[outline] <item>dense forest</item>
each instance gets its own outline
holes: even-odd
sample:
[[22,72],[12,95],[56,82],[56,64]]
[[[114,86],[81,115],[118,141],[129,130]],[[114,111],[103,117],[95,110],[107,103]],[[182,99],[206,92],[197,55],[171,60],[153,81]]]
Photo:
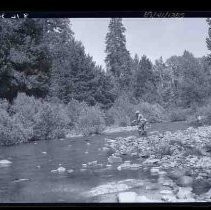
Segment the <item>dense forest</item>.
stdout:
[[[85,53],[84,44],[74,38],[74,33],[71,29],[71,20],[60,18],[27,18],[18,20],[12,19],[1,19],[0,26],[0,144],[7,145],[36,140],[62,138],[66,133],[73,131],[87,135],[95,133],[101,133],[106,126],[127,126],[131,124],[136,110],[140,110],[150,122],[173,121],[186,120],[194,124],[198,115],[202,116],[206,124],[211,123],[211,106],[210,102],[211,96],[211,55],[205,55],[201,58],[197,58],[187,50],[180,56],[173,55],[164,62],[161,56],[153,65],[147,55],[131,55],[126,46],[125,28],[121,18],[111,18],[105,38],[106,50],[105,69],[95,63],[92,57]],[[205,41],[209,50],[211,50],[211,20],[207,18],[208,30],[208,37]]]

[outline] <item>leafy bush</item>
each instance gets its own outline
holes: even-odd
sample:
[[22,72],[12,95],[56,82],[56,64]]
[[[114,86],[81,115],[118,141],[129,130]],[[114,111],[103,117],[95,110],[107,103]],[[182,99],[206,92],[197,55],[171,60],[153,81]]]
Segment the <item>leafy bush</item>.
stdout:
[[5,98],[4,100],[0,99],[0,109],[3,110],[8,111],[10,107],[8,102]]
[[[195,113],[190,117],[189,118],[188,120],[189,124],[190,124],[194,126],[207,125],[211,125],[211,104],[207,104],[201,107],[198,107]],[[201,119],[199,120],[198,118],[200,115]]]
[[42,110],[43,106],[43,101],[42,103],[40,99],[37,99],[32,96],[30,97],[28,96],[24,93],[19,93],[17,97],[15,99],[10,109],[10,114],[15,116],[16,118],[20,120],[22,124],[26,127],[31,127],[36,123],[37,119],[37,114]]
[[127,97],[120,97],[114,104],[112,108],[108,110],[108,115],[110,118],[110,122],[113,116],[113,120],[114,124],[121,126],[131,125],[131,122],[134,120],[135,116],[135,110],[139,110],[149,122],[160,122],[165,121],[167,120],[166,113],[165,109],[160,105],[158,104],[151,104],[147,102],[141,102],[137,104],[133,104]]
[[107,111],[105,111],[105,122],[106,126],[111,126],[115,124],[114,116],[110,115],[112,114]]
[[151,104],[147,102],[142,102],[137,105],[136,104],[136,109],[140,111],[145,117],[148,121],[153,123],[156,122],[160,122],[165,121],[167,120],[166,113],[165,109],[160,105],[158,104]]
[[31,133],[31,130],[26,128],[24,128],[23,124],[17,121],[17,119],[10,116],[4,109],[0,108],[0,145],[10,145],[28,141],[28,139]]
[[123,95],[124,96],[121,96],[117,99],[112,107],[108,110],[107,114],[109,117],[111,122],[112,121],[113,121],[115,125],[121,126],[121,125],[125,126],[126,125],[130,125],[130,121],[131,123],[133,116],[134,118],[135,110],[135,106],[132,104],[127,96]]
[[72,99],[67,105],[67,107],[68,115],[70,119],[71,127],[75,127],[74,126],[78,121],[80,114],[82,110],[86,109],[87,105],[85,102],[80,102],[74,99]]
[[171,110],[170,109],[169,118],[171,122],[174,122],[179,121],[183,121],[187,120],[189,115],[191,111],[190,109],[175,108]]
[[104,113],[100,110],[98,106],[91,107],[87,106],[85,106],[83,110],[80,113],[76,128],[78,131],[84,135],[97,134],[98,134],[102,133],[105,128],[105,126]]
[[0,118],[1,116],[0,125],[0,144],[4,145],[8,145],[13,144],[35,140],[44,140],[60,138],[64,137],[67,130],[70,128],[71,122],[70,118],[69,118],[67,106],[61,103],[55,102],[54,103],[45,101],[31,97],[24,95],[26,94],[20,93],[16,98],[8,111],[8,107],[5,101],[1,101],[0,106]]
[[37,118],[33,128],[34,134],[33,139],[38,140],[47,140],[52,139],[61,138],[65,137],[66,129],[67,131],[70,120],[67,114],[67,110],[65,106],[62,104],[55,104],[43,103],[42,109],[40,111],[37,116]]

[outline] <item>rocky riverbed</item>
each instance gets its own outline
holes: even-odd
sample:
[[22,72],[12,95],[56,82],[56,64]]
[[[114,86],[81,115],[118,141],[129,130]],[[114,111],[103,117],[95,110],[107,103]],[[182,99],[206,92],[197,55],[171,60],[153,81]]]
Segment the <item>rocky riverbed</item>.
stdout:
[[[158,177],[155,185],[147,185],[144,187],[148,190],[153,190],[156,196],[152,196],[151,201],[154,202],[192,202],[211,201],[211,137],[211,126],[194,128],[190,127],[185,130],[179,130],[175,132],[153,132],[147,137],[142,137],[138,138],[135,136],[123,137],[119,137],[112,139],[106,139],[106,144],[103,150],[107,151],[110,156],[108,159],[108,163],[116,165],[117,170],[121,171],[128,170],[148,170],[152,176]],[[115,195],[118,202],[146,202],[150,201],[150,193],[142,190],[143,186],[139,187],[139,181],[136,186],[140,188],[140,192],[128,191],[130,189],[119,190],[119,184],[112,183],[113,188],[117,187],[117,191],[127,191],[127,193],[120,193]]]

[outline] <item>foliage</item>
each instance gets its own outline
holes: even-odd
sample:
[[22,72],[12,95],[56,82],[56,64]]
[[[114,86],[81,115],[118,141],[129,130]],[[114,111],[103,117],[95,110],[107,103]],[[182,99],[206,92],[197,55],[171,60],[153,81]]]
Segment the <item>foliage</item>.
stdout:
[[164,108],[160,105],[156,103],[155,104],[151,104],[147,102],[141,102],[137,105],[136,106],[136,110],[140,110],[140,111],[145,117],[148,121],[153,123],[156,122],[162,122],[167,120],[166,112]]
[[191,111],[190,109],[178,108],[171,108],[169,112],[169,120],[172,122],[180,121],[184,121],[188,119],[189,116]]
[[[211,106],[209,102],[211,101],[209,99],[208,101],[204,106],[198,107],[196,111],[192,117],[188,120],[191,125],[199,126],[202,125],[211,125]],[[201,119],[199,120],[198,118],[200,115]]]
[[27,96],[23,93],[18,95],[14,102],[8,111],[2,102],[0,107],[1,113],[1,119],[0,123],[1,129],[1,144],[9,145],[10,144],[14,144],[22,142],[27,142],[33,140],[46,140],[60,138],[64,137],[67,131],[67,130],[71,128],[71,121],[68,114],[68,110],[66,106],[60,102],[61,103],[52,103],[31,97]]
[[115,125],[124,126],[131,125],[131,123],[135,118],[135,112],[138,110],[142,113],[145,118],[150,122],[159,122],[166,121],[167,119],[166,112],[164,108],[161,105],[157,104],[151,104],[146,102],[140,101],[142,102],[133,101],[126,95],[122,95],[117,99],[112,107],[108,110],[107,114],[107,118],[109,118],[111,123],[113,121]]
[[113,121],[115,125],[122,126],[130,125],[131,122],[134,116],[135,110],[135,106],[132,104],[131,103],[127,95],[124,94],[120,96],[116,100],[113,106],[108,110],[107,115],[107,116],[110,120],[111,123]]
[[68,127],[70,120],[68,117],[66,107],[62,104],[52,104],[44,103],[43,106],[38,115],[37,121],[35,123],[33,127],[34,134],[33,139],[36,140],[48,140],[60,138],[64,138],[66,133],[66,130],[70,127]]
[[101,134],[105,128],[105,125],[104,114],[96,105],[95,107],[91,107],[87,106],[88,107],[84,107],[84,108],[80,113],[80,115],[77,124],[77,130],[84,135],[97,134]]
[[209,88],[209,80],[210,76],[208,71],[205,71],[199,60],[194,57],[190,52],[187,51],[186,50],[182,56],[173,56],[167,60],[167,63],[170,69],[171,75],[171,84],[173,92],[175,104],[177,106],[182,106],[186,108],[191,106],[194,102],[198,104],[202,103],[204,98],[206,98],[209,92],[208,90]]
[[29,129],[24,127],[19,121],[19,119],[12,117],[9,114],[6,110],[1,107],[0,108],[0,145],[8,145],[20,143],[25,142],[27,141],[31,134],[31,130]]
[[133,87],[134,95],[136,99],[141,99],[148,102],[155,102],[159,100],[157,92],[156,81],[155,73],[153,71],[153,66],[151,62],[146,56],[142,56],[141,60],[140,58],[140,61],[138,57],[134,58],[137,59],[133,62],[137,62],[136,67],[133,74],[133,82],[134,80]]
[[4,37],[1,37],[1,55],[0,80],[2,81],[3,87],[0,92],[1,96],[8,99],[12,101],[14,97],[16,97],[18,91],[27,92],[25,93],[35,95],[39,97],[43,97],[47,94],[48,88],[47,84],[49,80],[50,65],[49,54],[47,50],[47,46],[45,42],[43,42],[44,35],[46,32],[44,27],[46,23],[44,19],[35,19],[31,19],[15,20],[2,19],[0,23],[1,35]]

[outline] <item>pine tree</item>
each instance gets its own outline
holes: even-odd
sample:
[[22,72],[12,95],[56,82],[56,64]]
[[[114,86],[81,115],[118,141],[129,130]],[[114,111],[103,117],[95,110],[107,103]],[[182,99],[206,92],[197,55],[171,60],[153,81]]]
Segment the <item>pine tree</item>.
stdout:
[[134,91],[134,95],[136,99],[141,99],[145,100],[149,102],[155,101],[157,96],[156,89],[156,81],[155,74],[154,74],[151,61],[144,55],[140,60],[138,66],[138,67],[134,75],[134,85],[133,83]]
[[96,89],[94,92],[94,97],[97,103],[100,104],[100,105],[102,109],[106,109],[110,108],[113,104],[117,96],[115,95],[114,86],[111,79],[111,76],[106,73],[102,68],[101,66],[96,66],[95,73],[97,81],[97,84]]
[[73,99],[75,99],[81,102],[84,101],[90,105],[94,105],[98,103],[104,107],[109,107],[112,103],[114,99],[113,98],[112,87],[109,80],[107,78],[103,73],[102,69],[96,65],[91,56],[87,55],[84,48],[83,44],[79,41],[75,40],[74,35],[70,27],[70,23],[65,19],[56,20],[51,20],[52,29],[49,44],[51,49],[52,61],[52,69],[50,91],[50,95],[58,98],[64,102],[67,103]]
[[128,89],[129,86],[130,88],[131,82],[131,64],[132,62],[129,51],[126,48],[126,39],[125,34],[124,34],[126,30],[124,26],[123,27],[122,19],[120,18],[112,18],[110,21],[108,28],[109,30],[106,36],[106,53],[107,55],[105,60],[107,69],[109,73],[113,76],[121,89]]

